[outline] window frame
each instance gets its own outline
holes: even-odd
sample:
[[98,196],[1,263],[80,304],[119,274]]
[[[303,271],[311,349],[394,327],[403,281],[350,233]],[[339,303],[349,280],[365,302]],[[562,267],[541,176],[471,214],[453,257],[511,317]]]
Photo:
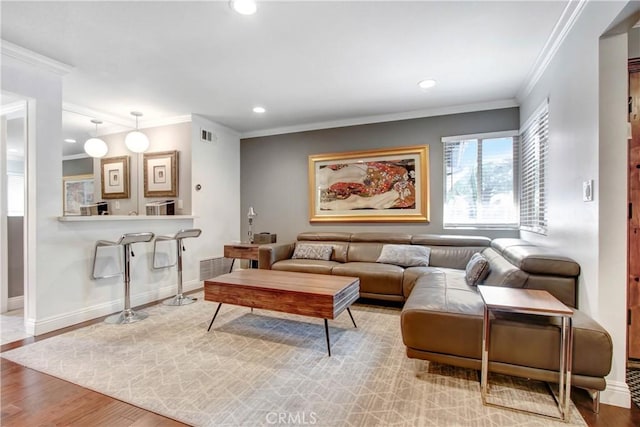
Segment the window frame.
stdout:
[[[442,174],[443,178],[442,188],[443,192],[442,203],[443,208],[442,213],[442,219],[443,229],[466,229],[489,230],[519,230],[519,225],[520,213],[519,204],[520,196],[519,192],[520,186],[519,137],[519,130],[510,130],[506,131],[501,131],[441,137],[443,152],[442,162],[443,170]],[[478,141],[478,150],[482,154],[482,141],[489,139],[497,139],[499,138],[512,138],[513,162],[513,205],[516,212],[516,217],[514,223],[485,223],[481,222],[471,223],[446,223],[445,212],[444,206],[446,205],[447,185],[446,143],[457,142],[474,139]],[[477,158],[479,175],[482,169],[482,157]],[[477,185],[481,186],[481,179]]]

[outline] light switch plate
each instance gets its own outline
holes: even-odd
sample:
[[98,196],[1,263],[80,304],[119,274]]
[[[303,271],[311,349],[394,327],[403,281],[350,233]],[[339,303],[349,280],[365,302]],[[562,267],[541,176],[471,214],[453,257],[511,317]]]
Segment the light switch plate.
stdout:
[[588,202],[593,201],[593,180],[583,181],[583,189],[582,193],[584,202]]

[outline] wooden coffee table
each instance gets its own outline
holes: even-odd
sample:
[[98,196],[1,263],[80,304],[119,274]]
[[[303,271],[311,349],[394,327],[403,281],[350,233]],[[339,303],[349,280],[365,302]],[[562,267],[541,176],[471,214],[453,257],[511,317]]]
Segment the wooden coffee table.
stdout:
[[205,300],[219,303],[208,329],[210,329],[223,303],[277,311],[324,319],[328,355],[331,356],[331,352],[328,319],[334,319],[344,311],[348,312],[354,326],[357,327],[349,307],[359,298],[359,278],[353,277],[256,269],[239,270],[204,281]]

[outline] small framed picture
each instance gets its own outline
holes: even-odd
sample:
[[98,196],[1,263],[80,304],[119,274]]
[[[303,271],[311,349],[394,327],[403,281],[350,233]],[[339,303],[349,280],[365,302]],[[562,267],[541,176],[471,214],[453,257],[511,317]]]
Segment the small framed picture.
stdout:
[[81,215],[80,206],[94,203],[94,177],[91,173],[87,175],[83,175],[67,176],[63,177],[63,209],[64,215]]
[[129,162],[129,156],[114,157],[101,159],[101,175],[102,199],[126,199],[130,197]]
[[144,153],[144,197],[178,197],[178,167],[179,153],[177,150],[164,152],[148,153]]

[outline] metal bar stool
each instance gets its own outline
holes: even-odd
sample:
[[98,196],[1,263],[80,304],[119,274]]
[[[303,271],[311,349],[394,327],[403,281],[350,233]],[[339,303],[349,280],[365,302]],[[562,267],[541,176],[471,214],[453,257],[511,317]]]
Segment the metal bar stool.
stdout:
[[150,232],[144,232],[140,233],[131,233],[123,234],[117,242],[113,242],[104,240],[99,240],[95,245],[92,275],[93,279],[112,277],[121,273],[114,274],[106,276],[96,276],[95,271],[98,248],[108,246],[123,246],[124,258],[124,278],[123,276],[125,290],[124,303],[124,309],[121,313],[112,315],[105,319],[105,323],[116,324],[120,324],[133,323],[145,319],[149,315],[143,312],[136,312],[131,309],[130,298],[130,256],[136,256],[131,249],[132,243],[147,242],[153,240],[154,234]]
[[[163,305],[174,306],[178,306],[190,304],[196,301],[196,299],[183,295],[183,282],[182,273],[183,269],[182,256],[182,252],[186,250],[183,243],[183,239],[200,237],[201,229],[184,229],[179,231],[173,236],[158,236],[154,242],[153,267],[155,269],[168,268],[177,264],[178,282],[178,287],[177,294],[172,298],[163,301]],[[168,240],[176,240],[177,252],[177,256],[176,263],[166,266],[156,267],[156,256],[157,242],[166,241]]]

